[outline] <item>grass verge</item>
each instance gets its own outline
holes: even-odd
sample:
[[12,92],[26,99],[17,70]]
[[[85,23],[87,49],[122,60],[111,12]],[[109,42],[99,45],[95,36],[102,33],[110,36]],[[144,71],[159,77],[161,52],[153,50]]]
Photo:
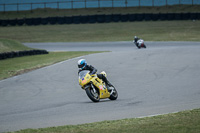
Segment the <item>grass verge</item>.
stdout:
[[195,110],[184,111],[176,113],[169,114],[156,116],[152,117],[139,118],[127,119],[111,121],[96,122],[96,123],[77,125],[72,125],[55,127],[36,129],[27,129],[15,132],[13,133],[86,133],[91,132],[100,133],[104,132],[105,133],[133,133],[131,132],[140,133],[199,133],[200,131],[200,109],[193,109]]
[[82,52],[76,51],[78,52],[50,52],[49,54],[41,55],[28,56],[15,58],[12,58],[0,61],[0,80],[17,75],[30,71],[43,67],[54,64],[61,61],[67,60],[72,58],[95,53],[101,53],[99,52]]
[[[77,51],[78,52],[49,52],[49,54],[40,55],[28,56],[13,58],[6,59],[4,60],[0,60],[0,80],[17,75],[30,71],[36,69],[53,64],[57,63],[58,62],[70,59],[76,57],[94,53],[100,53],[98,52],[84,52],[86,51],[81,52]],[[32,48],[27,47],[20,43],[20,42],[13,40],[4,39],[0,39],[0,53],[7,52],[16,51],[31,50]]]
[[33,49],[28,47],[27,47],[22,44],[19,42],[14,40],[4,39],[0,39],[0,53],[8,52],[15,51],[31,50]]
[[131,41],[135,35],[136,35],[142,38],[146,41],[200,41],[200,21],[193,21],[187,20],[189,21],[153,21],[131,22],[108,23],[98,24],[100,23],[92,24],[86,24],[54,25],[48,25],[30,26],[0,27],[0,38],[12,39],[21,42],[88,42],[111,41]]

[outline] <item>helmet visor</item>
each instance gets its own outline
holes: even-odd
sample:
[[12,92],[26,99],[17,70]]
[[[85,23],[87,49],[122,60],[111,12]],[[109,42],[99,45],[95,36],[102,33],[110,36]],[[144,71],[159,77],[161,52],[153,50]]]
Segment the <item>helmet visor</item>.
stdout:
[[78,65],[78,68],[83,68],[85,65],[85,63],[83,64]]

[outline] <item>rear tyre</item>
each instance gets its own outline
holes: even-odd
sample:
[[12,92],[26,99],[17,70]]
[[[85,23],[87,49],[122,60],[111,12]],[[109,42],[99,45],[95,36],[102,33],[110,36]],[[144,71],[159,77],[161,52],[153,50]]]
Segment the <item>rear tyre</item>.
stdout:
[[99,95],[97,91],[95,93],[92,88],[88,88],[85,90],[88,97],[94,102],[99,102],[100,100],[100,99]]
[[113,94],[111,90],[110,93],[112,93],[109,98],[111,100],[116,100],[118,97],[118,93],[114,86],[110,86],[112,87],[108,87],[112,90],[113,90]]

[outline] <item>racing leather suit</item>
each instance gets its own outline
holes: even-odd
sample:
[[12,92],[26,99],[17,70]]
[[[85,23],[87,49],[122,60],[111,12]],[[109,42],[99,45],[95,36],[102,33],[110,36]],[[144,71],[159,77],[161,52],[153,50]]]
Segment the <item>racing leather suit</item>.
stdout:
[[135,45],[139,48],[140,48],[139,43],[137,41],[141,38],[135,38],[134,41]]

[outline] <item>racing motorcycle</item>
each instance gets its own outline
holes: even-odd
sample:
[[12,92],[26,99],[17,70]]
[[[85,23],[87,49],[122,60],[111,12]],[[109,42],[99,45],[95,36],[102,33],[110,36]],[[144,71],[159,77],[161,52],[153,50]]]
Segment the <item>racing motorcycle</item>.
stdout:
[[133,40],[133,41],[135,44],[139,49],[142,48],[146,48],[146,45],[144,44],[144,40],[140,39],[136,42]]
[[[118,96],[117,90],[116,90],[114,86],[110,86],[110,87],[105,84],[101,79],[97,77],[97,74],[91,75],[89,70],[84,70],[79,73],[79,84],[83,90],[85,90],[88,97],[94,102],[99,102],[101,98],[102,99],[109,98],[111,100],[116,100]],[[107,74],[104,71],[99,74],[103,74],[106,78]]]

